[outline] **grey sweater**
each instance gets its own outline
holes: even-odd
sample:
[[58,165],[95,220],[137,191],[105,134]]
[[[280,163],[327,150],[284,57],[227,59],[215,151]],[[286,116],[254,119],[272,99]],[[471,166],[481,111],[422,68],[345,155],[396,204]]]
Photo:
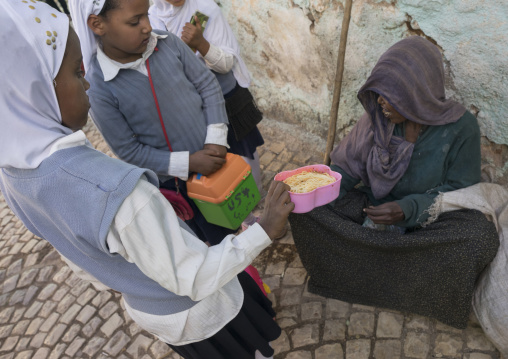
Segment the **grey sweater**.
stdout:
[[[86,77],[92,86],[88,92],[90,98],[92,118],[114,153],[121,159],[129,163],[155,171],[159,176],[166,175],[169,167],[170,153],[166,143],[148,77],[135,70],[122,69],[114,79],[106,82],[96,56]],[[189,151],[191,154],[203,148],[208,124],[228,123],[221,88],[216,78],[180,39],[168,32],[158,31],[156,33],[167,34],[167,38],[158,40],[156,51],[149,57],[150,69],[163,120],[173,151]]]

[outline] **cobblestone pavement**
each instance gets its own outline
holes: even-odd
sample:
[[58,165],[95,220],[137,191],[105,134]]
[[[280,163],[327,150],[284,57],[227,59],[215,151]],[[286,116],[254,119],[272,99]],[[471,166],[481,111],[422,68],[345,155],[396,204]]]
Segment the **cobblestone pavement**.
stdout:
[[[45,241],[39,239],[29,232],[7,207],[3,198],[0,194],[0,359],[49,358],[180,358],[165,345],[138,327],[124,311],[120,295],[112,291],[98,291],[90,284],[77,278],[61,260],[57,252]],[[449,358],[482,359],[500,358],[499,354],[486,338],[478,324],[472,319],[466,330],[457,330],[428,318],[384,309],[351,304],[314,295],[305,290],[308,276],[300,261],[290,231],[285,237],[268,248],[253,262],[272,291],[269,295],[277,312],[277,321],[283,329],[281,337],[273,343],[276,352],[275,359],[340,359]],[[297,127],[264,119],[260,127],[267,141],[260,151],[265,187],[276,172],[322,161],[323,141],[304,132]],[[84,129],[94,146],[104,152],[111,154],[95,127],[90,124]]]

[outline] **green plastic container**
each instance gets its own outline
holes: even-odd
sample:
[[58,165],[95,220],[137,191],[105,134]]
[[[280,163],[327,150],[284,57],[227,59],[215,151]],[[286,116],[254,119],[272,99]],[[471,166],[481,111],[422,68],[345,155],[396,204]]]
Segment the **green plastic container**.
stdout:
[[226,157],[226,163],[220,170],[209,176],[201,176],[195,173],[187,182],[187,189],[189,197],[191,197],[207,221],[213,224],[231,229],[237,229],[260,200],[260,195],[253,177],[250,166],[239,156],[228,153]]

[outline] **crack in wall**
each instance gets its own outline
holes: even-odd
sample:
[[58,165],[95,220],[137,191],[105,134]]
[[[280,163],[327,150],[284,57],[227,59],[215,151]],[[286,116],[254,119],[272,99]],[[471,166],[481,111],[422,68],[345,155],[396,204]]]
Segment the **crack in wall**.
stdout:
[[423,37],[431,42],[438,47],[440,51],[443,55],[443,59],[445,74],[445,87],[452,90],[457,94],[460,92],[456,86],[454,82],[454,75],[450,61],[444,56],[444,49],[435,39],[428,35],[419,27],[418,23],[410,14],[406,13],[406,20],[405,24],[407,28],[407,32],[411,35],[415,35]]
[[469,111],[476,117],[478,117],[478,113],[480,112],[480,109],[473,104],[471,104],[469,108]]
[[256,32],[252,26],[249,22],[241,18],[239,18],[238,21],[240,23],[247,33],[253,37],[254,43],[258,42],[257,41],[257,37],[258,37]]
[[304,10],[301,6],[297,4],[292,0],[290,0],[289,3],[292,8],[299,8],[303,10]]
[[312,13],[310,11],[307,15],[308,19],[312,22],[311,23],[309,27],[311,33],[314,33],[315,23],[316,20],[315,19]]
[[289,4],[291,8],[297,8],[301,10],[305,16],[309,19],[311,23],[309,27],[310,31],[310,32],[314,34],[314,30],[316,23],[317,22],[318,22],[322,15],[322,13],[318,11],[311,6],[309,4],[309,8],[308,8],[294,2],[296,1],[292,0],[289,0]]
[[416,35],[424,37],[438,47],[443,54],[444,50],[439,44],[438,44],[436,40],[429,36],[425,34],[423,30],[421,30],[417,24],[416,20],[414,20],[412,16],[406,13],[406,16],[407,20],[405,23],[407,27],[407,31],[412,35]]
[[394,1],[386,0],[382,1],[378,2],[378,1],[367,0],[366,3],[370,4],[370,5],[386,7],[397,7],[397,4],[398,0],[392,0]]

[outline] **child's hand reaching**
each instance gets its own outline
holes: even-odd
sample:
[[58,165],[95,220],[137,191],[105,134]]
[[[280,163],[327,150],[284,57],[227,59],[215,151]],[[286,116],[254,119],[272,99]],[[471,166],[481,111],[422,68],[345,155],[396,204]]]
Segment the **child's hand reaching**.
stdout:
[[206,176],[211,174],[215,172],[221,168],[226,161],[226,160],[218,155],[216,150],[210,149],[205,148],[205,149],[198,151],[194,153],[189,156],[189,171],[192,172],[200,173]]
[[284,230],[289,213],[294,209],[295,205],[292,203],[288,192],[290,188],[287,184],[279,181],[273,181],[269,189],[265,201],[265,205],[263,213],[259,223],[271,239],[277,238]]

